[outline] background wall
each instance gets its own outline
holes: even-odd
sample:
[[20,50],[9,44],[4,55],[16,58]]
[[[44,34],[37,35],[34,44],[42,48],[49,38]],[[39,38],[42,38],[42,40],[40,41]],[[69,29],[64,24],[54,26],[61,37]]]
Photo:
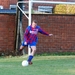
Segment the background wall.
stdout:
[[[49,37],[44,35],[38,34],[39,38],[38,44],[37,47],[37,53],[52,52],[75,52],[75,16],[73,15],[43,15],[45,14],[41,15],[39,14],[37,15],[33,15],[33,17],[32,18],[37,20],[38,21],[38,25],[40,25],[43,29],[49,33],[51,33],[55,35],[51,37]],[[27,20],[24,16],[23,23],[24,28],[23,26],[24,30],[28,24],[27,25]]]
[[15,4],[16,6],[17,0],[0,0],[0,5],[2,5],[4,9],[9,9],[10,5],[11,5]]
[[15,15],[4,14],[0,14],[0,54],[10,54],[14,53],[14,49],[15,51],[14,47],[15,49],[15,31],[16,27],[15,22]]
[[[35,15],[36,14],[32,15],[32,19],[36,19],[38,21],[38,25],[40,25],[46,32],[54,34],[54,36],[50,37],[44,35],[38,34],[39,40],[37,46],[37,53],[52,52],[75,52],[75,15],[56,15],[48,14],[50,15],[46,14],[45,15],[43,14],[39,14]],[[4,14],[0,14],[0,53],[10,54],[15,52],[15,34],[16,32],[15,33],[16,26],[15,21],[16,23],[15,16],[15,15]],[[25,31],[25,27],[26,28],[28,24],[28,20],[24,17],[23,18],[23,28]]]

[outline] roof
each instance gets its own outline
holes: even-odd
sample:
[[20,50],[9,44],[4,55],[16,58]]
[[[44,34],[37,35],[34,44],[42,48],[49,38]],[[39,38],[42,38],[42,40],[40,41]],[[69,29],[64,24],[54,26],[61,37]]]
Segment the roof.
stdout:
[[6,9],[0,9],[0,14],[16,14],[16,10]]

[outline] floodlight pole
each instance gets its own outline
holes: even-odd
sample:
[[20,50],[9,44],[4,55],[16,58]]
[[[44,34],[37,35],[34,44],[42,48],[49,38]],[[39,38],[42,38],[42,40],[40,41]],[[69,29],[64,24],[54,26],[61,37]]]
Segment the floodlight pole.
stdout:
[[[32,9],[31,4],[32,4],[31,0],[29,0],[29,23],[28,23],[30,27],[31,23],[31,7]],[[28,45],[28,55],[30,55],[31,51],[30,47]]]

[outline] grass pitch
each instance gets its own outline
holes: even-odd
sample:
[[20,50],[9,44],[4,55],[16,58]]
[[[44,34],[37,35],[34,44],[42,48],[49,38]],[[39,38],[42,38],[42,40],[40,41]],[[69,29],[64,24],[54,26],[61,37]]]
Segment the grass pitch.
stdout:
[[33,60],[33,65],[30,65],[26,67],[22,67],[21,64],[22,61],[27,59],[27,56],[22,56],[18,57],[8,57],[0,58],[0,75],[75,75],[75,56],[35,56]]

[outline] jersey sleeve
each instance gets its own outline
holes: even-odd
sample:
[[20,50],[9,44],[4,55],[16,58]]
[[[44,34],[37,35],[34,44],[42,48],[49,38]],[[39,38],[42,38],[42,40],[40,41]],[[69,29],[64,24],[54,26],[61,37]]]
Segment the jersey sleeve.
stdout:
[[39,27],[38,32],[40,33],[48,36],[49,34]]
[[24,41],[28,43],[28,39],[27,41],[29,32],[29,27],[27,27],[24,33]]

